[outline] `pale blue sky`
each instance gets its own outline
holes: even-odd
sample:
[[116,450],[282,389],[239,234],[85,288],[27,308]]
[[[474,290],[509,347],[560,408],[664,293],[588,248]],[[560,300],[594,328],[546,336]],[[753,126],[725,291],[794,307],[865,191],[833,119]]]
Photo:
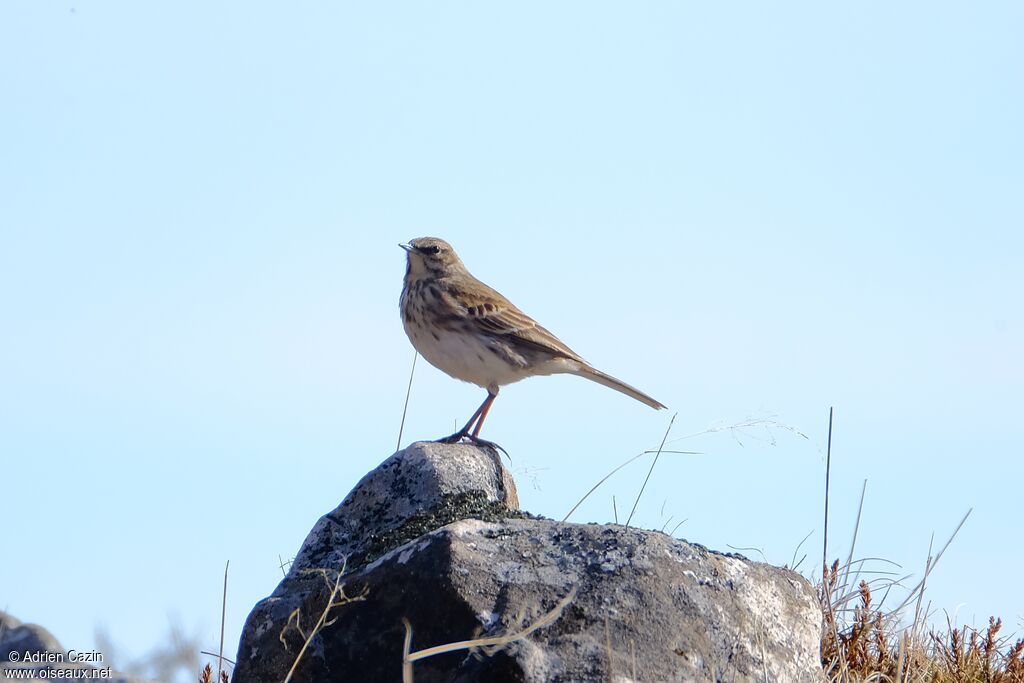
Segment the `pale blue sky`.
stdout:
[[[394,448],[412,353],[396,312],[405,255],[395,244],[423,234],[449,239],[469,267],[599,367],[643,389],[678,412],[673,436],[767,416],[808,434],[806,441],[783,429],[711,434],[678,443],[702,456],[664,456],[636,514],[641,527],[680,526],[675,534],[717,549],[756,545],[773,563],[787,563],[807,533],[805,571],[816,570],[821,546],[821,500],[828,407],[836,406],[831,556],[846,555],[862,479],[870,480],[857,555],[886,558],[921,576],[931,533],[946,537],[969,507],[974,513],[931,579],[932,604],[980,624],[992,613],[1020,631],[1024,617],[1020,524],[1024,215],[1024,5],[1015,2],[949,3],[420,3],[416,4],[33,2],[0,6],[0,325],[0,446],[7,522],[0,571],[0,607],[52,629],[67,647],[88,648],[98,622],[135,655],[161,640],[171,613],[216,645],[223,561],[232,560],[228,631],[231,653],[248,609],[279,580],[278,556],[293,556],[311,525]],[[532,380],[503,389],[483,433],[509,449],[525,509],[558,518],[605,472],[660,439],[670,417],[574,376]],[[439,437],[467,418],[484,394],[419,364],[403,441]],[[630,506],[647,467],[639,463],[616,476],[575,514],[576,521],[607,521]]]

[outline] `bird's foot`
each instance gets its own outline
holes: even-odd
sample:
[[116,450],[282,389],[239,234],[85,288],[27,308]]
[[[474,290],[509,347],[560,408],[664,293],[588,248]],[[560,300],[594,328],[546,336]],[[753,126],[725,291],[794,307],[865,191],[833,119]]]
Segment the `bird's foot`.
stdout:
[[455,444],[460,442],[464,439],[473,444],[479,446],[502,452],[511,462],[511,457],[505,449],[497,443],[483,439],[465,432],[457,432],[449,436],[436,440],[437,443]]
[[436,440],[435,443],[439,443],[452,444],[457,443],[461,441],[463,437],[468,437],[468,433],[465,431],[460,431],[446,437],[441,438]]

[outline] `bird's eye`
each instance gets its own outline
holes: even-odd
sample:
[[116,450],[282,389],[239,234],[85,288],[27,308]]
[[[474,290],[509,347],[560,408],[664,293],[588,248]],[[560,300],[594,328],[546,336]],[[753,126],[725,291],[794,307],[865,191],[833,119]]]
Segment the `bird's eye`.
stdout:
[[440,247],[436,245],[431,245],[422,249],[423,252],[433,255],[437,255],[440,251]]

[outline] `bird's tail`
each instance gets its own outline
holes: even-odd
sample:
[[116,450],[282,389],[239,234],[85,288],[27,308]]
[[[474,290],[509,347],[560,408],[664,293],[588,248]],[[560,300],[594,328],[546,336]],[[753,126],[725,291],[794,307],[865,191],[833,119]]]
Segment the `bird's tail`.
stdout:
[[633,398],[653,408],[659,410],[667,407],[656,400],[633,387],[609,375],[599,371],[587,365],[581,363],[578,367],[570,370],[571,373],[585,378],[616,390]]

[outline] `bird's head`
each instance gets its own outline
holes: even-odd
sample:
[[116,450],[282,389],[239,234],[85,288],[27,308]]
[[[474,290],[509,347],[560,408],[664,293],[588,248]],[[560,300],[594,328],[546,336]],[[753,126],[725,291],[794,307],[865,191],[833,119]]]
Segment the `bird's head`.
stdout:
[[412,239],[409,243],[398,245],[407,251],[408,265],[408,274],[417,277],[428,275],[439,276],[454,269],[465,268],[454,250],[447,242],[438,238],[428,237]]

